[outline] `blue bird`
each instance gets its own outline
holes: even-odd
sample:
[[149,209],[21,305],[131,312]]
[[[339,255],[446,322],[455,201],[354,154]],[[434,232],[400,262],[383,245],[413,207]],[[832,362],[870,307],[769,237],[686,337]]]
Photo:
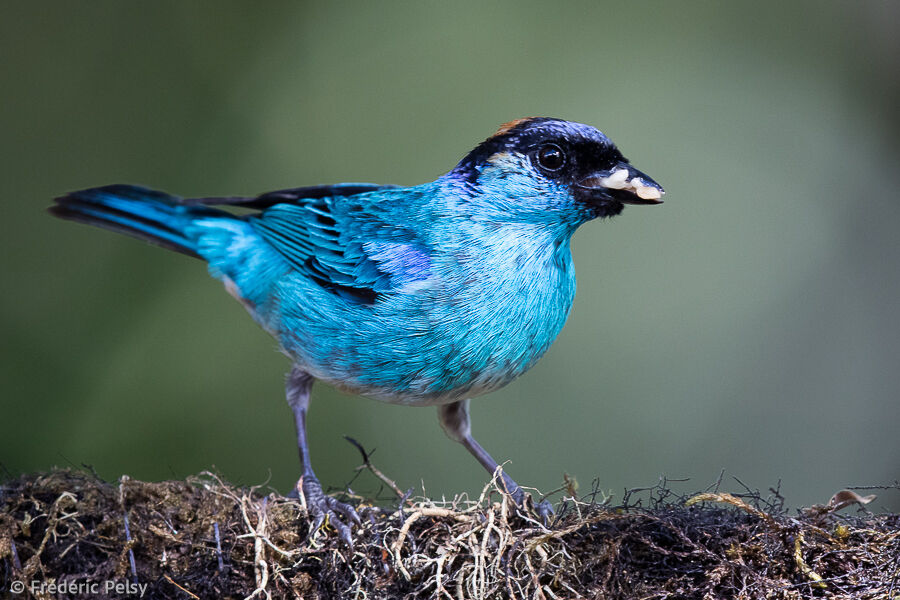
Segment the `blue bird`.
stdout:
[[[352,523],[360,520],[353,507],[324,494],[310,464],[305,421],[314,379],[346,390],[391,403],[437,406],[441,427],[493,474],[499,465],[470,434],[469,399],[504,386],[534,365],[561,331],[572,305],[576,284],[569,239],[580,225],[595,218],[617,216],[626,204],[658,204],[664,191],[653,179],[634,168],[603,133],[587,125],[548,118],[527,118],[506,123],[436,181],[412,187],[349,183],[282,190],[257,196],[184,199],[137,186],[113,185],[74,192],[57,199],[50,211],[57,216],[114,230],[207,261],[209,270],[279,344],[294,363],[285,388],[295,419],[302,475],[297,487],[304,494],[316,531],[326,518],[349,543]],[[501,474],[505,490],[522,507],[525,493],[506,473]],[[238,216],[220,207],[253,209]]]

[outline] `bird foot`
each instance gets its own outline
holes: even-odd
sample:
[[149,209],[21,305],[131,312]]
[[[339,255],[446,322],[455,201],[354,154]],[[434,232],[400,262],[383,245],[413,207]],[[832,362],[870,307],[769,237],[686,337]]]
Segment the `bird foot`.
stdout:
[[310,539],[326,522],[337,531],[342,541],[352,548],[351,524],[361,525],[361,520],[355,508],[349,504],[341,502],[330,496],[325,494],[320,483],[314,475],[302,477],[297,486],[301,489],[307,507],[308,513],[312,518],[309,534]]
[[[538,516],[545,527],[548,526],[550,518],[555,514],[552,504],[548,500],[544,500],[532,505],[531,510]],[[527,516],[527,512],[529,508],[526,501],[526,495],[522,488],[512,482],[515,488],[510,494],[510,496],[523,516]]]
[[536,513],[540,518],[542,523],[546,528],[549,524],[550,520],[555,514],[552,504],[548,500],[543,500],[536,504],[534,508]]

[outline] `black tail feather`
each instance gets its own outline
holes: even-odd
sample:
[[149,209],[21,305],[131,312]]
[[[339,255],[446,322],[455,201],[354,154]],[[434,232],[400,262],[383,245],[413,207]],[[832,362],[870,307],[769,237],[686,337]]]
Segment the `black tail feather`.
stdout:
[[74,192],[55,199],[56,204],[47,210],[52,214],[60,218],[101,227],[140,239],[155,245],[197,258],[201,258],[191,241],[185,237],[179,225],[185,218],[177,213],[181,209],[176,198],[160,192],[136,186],[112,185]]

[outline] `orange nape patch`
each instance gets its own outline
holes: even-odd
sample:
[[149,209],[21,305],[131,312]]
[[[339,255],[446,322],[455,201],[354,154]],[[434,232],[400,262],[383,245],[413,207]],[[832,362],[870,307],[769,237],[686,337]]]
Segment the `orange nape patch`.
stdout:
[[501,125],[495,133],[491,136],[492,138],[506,133],[517,126],[540,117],[526,117],[510,121]]

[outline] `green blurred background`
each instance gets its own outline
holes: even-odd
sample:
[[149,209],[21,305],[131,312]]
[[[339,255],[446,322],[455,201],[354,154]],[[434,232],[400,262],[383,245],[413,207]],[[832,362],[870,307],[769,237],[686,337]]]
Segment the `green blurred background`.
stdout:
[[[53,197],[70,190],[116,182],[139,183],[185,195],[247,195],[279,188],[343,181],[417,184],[440,175],[502,122],[528,115],[557,116],[598,126],[669,192],[662,207],[628,209],[617,219],[585,225],[573,240],[580,290],[567,327],[543,361],[514,384],[473,403],[474,434],[522,483],[552,490],[567,472],[612,492],[655,483],[660,476],[691,479],[683,487],[697,490],[715,481],[721,469],[762,490],[779,482],[790,506],[826,501],[843,486],[888,483],[900,478],[900,175],[898,171],[898,4],[889,2],[751,2],[483,3],[3,2],[0,23],[0,197],[3,201],[0,462],[12,474],[87,463],[105,477],[180,478],[213,466],[237,484],[268,483],[285,492],[298,475],[292,420],[282,394],[287,361],[199,262],[124,237],[52,219],[43,211]],[[487,477],[479,465],[439,430],[434,409],[398,407],[344,395],[322,384],[314,390],[310,435],[314,462],[324,485],[341,486],[352,477],[360,455],[340,437],[346,433],[375,449],[374,462],[403,487],[422,486],[432,495],[479,491]],[[877,507],[900,510],[899,493],[887,491]],[[741,492],[739,484],[726,478],[723,488]],[[353,485],[374,491],[374,479]]]

